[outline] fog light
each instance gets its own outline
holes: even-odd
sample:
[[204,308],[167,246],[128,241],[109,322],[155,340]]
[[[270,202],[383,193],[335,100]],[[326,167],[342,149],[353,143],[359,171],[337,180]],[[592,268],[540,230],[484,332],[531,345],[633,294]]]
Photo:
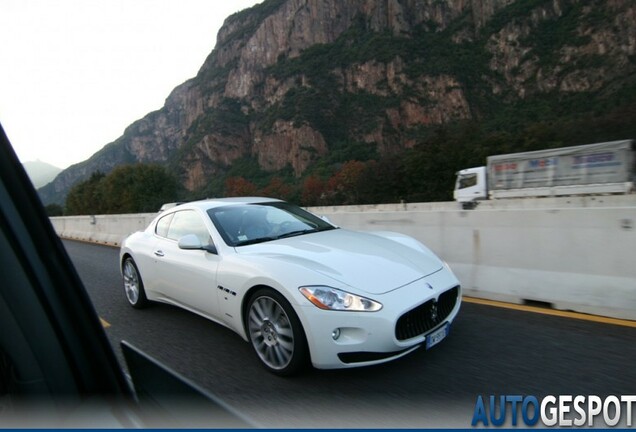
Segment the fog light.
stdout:
[[333,340],[337,340],[340,336],[341,332],[340,328],[337,328],[333,330],[332,335]]

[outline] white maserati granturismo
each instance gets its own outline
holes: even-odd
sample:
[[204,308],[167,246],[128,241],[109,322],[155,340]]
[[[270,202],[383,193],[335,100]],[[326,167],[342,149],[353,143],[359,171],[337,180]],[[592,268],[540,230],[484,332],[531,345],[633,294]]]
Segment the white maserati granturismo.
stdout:
[[461,293],[459,282],[447,265],[417,240],[401,234],[390,232],[358,232],[340,228],[293,204],[269,198],[228,198],[200,201],[178,205],[160,213],[144,231],[132,234],[121,244],[120,261],[126,298],[133,307],[141,308],[153,301],[169,303],[201,315],[234,331],[251,344],[265,368],[279,375],[292,375],[310,361],[316,368],[342,368],[371,365],[399,358],[422,346],[431,348],[447,336],[460,307]]

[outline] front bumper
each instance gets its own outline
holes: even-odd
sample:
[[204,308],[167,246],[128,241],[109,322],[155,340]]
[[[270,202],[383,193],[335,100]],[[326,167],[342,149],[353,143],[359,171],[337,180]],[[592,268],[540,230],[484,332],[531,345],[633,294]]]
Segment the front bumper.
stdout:
[[[312,364],[318,369],[345,368],[371,365],[390,361],[408,354],[426,342],[427,336],[443,326],[452,323],[459,310],[461,302],[461,291],[458,281],[452,273],[445,268],[435,273],[408,285],[384,294],[369,297],[382,303],[383,308],[376,312],[351,312],[322,310],[311,304],[303,304],[299,309],[299,317],[304,327],[309,346]],[[435,304],[435,314],[440,314],[432,320],[413,317],[414,314],[431,313],[431,304]],[[456,288],[456,298],[453,304],[448,304],[449,290]],[[446,306],[438,309],[437,305],[444,301],[446,297]],[[338,338],[334,340],[334,332],[340,333]],[[396,331],[398,321],[400,330]],[[419,311],[412,312],[419,307]]]

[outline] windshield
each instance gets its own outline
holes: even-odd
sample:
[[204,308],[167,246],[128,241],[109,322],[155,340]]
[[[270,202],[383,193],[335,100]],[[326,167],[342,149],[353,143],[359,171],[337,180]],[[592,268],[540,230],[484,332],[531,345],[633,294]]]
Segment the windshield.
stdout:
[[309,212],[295,205],[284,202],[237,205],[219,207],[208,210],[208,215],[228,246],[241,246],[328,230],[335,229],[334,226]]

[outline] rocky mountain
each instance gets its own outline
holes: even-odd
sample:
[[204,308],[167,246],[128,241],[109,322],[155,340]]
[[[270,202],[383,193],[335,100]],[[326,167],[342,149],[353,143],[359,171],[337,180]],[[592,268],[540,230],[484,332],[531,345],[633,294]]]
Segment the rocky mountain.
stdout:
[[36,188],[40,188],[50,182],[63,170],[59,168],[47,163],[38,160],[36,161],[27,161],[22,164],[33,184]]
[[63,171],[53,182],[40,190],[44,203],[61,202],[71,186],[98,170],[105,173],[122,164],[139,162],[167,164],[188,191],[209,191],[211,183],[237,170],[237,166],[269,172],[282,171],[300,180],[324,158],[342,153],[355,158],[354,152],[377,155],[395,154],[418,145],[435,127],[473,121],[495,130],[517,127],[519,122],[565,120],[634,102],[636,93],[636,4],[631,0],[267,0],[256,6],[228,17],[218,35],[217,44],[195,77],[174,89],[161,108],[130,125],[123,135],[87,160]]

